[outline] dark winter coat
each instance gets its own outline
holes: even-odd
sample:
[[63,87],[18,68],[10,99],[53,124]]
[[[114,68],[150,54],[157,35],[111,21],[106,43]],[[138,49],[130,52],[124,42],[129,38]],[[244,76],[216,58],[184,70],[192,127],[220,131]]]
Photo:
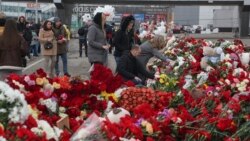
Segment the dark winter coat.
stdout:
[[118,64],[117,70],[120,75],[126,80],[131,80],[135,78],[135,76],[139,77],[139,74],[142,74],[144,77],[153,79],[154,78],[154,74],[149,73],[143,66],[130,52],[126,51],[127,52],[124,52],[121,58],[119,63]]
[[[64,37],[66,40],[67,36],[67,35],[64,27],[62,26],[58,27],[60,28],[53,28],[54,35],[56,40],[57,40],[58,42],[59,38]],[[66,41],[62,43],[57,43],[57,54],[62,54],[67,53],[67,50]]]
[[26,55],[28,51],[26,42],[24,38],[20,36],[20,38],[18,38],[17,44],[15,46],[11,46],[5,45],[5,47],[2,43],[1,36],[0,39],[0,66],[13,66],[22,67],[23,65],[23,60],[22,58]]
[[127,32],[127,28],[130,22],[135,20],[133,16],[129,16],[127,17],[126,17],[122,20],[121,25],[119,30],[115,33],[114,42],[115,49],[114,56],[118,57],[122,56],[123,52],[126,51],[132,50],[131,49],[134,43],[134,32],[133,34],[134,30],[133,29],[129,32]]

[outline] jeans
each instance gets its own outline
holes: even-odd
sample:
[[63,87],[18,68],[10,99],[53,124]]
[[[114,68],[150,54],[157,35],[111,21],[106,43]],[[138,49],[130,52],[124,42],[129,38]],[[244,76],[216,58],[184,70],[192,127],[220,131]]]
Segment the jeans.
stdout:
[[61,57],[63,65],[63,70],[64,74],[68,73],[68,72],[67,68],[68,70],[67,65],[67,53],[62,53],[64,54],[58,54],[56,57],[56,62],[55,67],[56,73],[58,76],[60,72],[59,67],[59,55]]
[[39,43],[38,43],[31,45],[30,52],[33,53],[33,56],[38,56],[38,51]]

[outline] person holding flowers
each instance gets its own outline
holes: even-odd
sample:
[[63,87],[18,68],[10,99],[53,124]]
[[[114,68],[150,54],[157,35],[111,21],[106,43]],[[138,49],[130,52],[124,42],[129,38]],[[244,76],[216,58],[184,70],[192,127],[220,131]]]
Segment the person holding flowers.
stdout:
[[[133,81],[136,85],[139,84],[145,85],[145,78],[149,78],[154,79],[154,74],[148,72],[143,65],[135,58],[140,54],[141,50],[139,46],[134,46],[130,51],[124,52],[118,64],[117,70],[120,75],[125,79],[123,80],[129,80]],[[143,75],[139,77],[139,74]]]
[[163,36],[161,35],[155,35],[153,38],[147,41],[140,45],[141,51],[141,53],[136,57],[139,62],[146,68],[146,66],[150,58],[155,57],[167,63],[171,60],[158,51],[162,49],[166,46],[166,41],[165,41]]

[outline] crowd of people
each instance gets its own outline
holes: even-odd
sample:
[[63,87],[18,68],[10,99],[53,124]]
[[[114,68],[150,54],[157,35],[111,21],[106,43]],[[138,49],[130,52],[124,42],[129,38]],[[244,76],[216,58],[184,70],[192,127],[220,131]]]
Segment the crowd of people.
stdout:
[[[26,21],[24,16],[19,17],[18,20],[11,19],[7,19],[4,13],[0,12],[0,17],[0,66],[6,66],[27,67],[27,61],[33,57],[37,57],[40,55],[45,58],[44,68],[49,76],[49,77],[53,77],[56,75],[60,75],[59,64],[59,56],[63,63],[63,74],[69,76],[67,62],[67,54],[69,46],[70,32],[67,26],[62,24],[61,20],[58,18],[56,18],[52,21],[46,20],[40,24],[34,24],[31,22]],[[50,44],[50,48],[46,48]]]
[[152,36],[152,38],[147,40],[142,43],[139,38],[138,35],[139,30],[135,30],[135,18],[131,15],[122,18],[120,25],[120,28],[116,31],[106,23],[106,17],[105,13],[99,12],[94,16],[93,21],[86,21],[83,27],[78,30],[79,37],[79,56],[82,57],[82,45],[86,46],[85,47],[85,55],[88,59],[91,65],[96,64],[100,64],[108,66],[108,53],[112,53],[112,47],[116,48],[115,49],[113,54],[116,62],[116,72],[120,74],[125,80],[131,80],[136,84],[140,84],[144,85],[147,78],[154,79],[154,72],[149,72],[146,67],[146,65],[151,57],[156,57],[168,63],[171,60],[163,55],[159,50],[163,49],[167,43],[163,35],[156,35]]
[[[119,30],[114,30],[114,24],[109,25],[105,22],[108,15],[102,12],[97,12],[92,20],[85,21],[82,27],[78,29],[79,39],[79,57],[82,57],[83,45],[85,49],[85,55],[88,59],[90,64],[100,64],[108,66],[108,54],[113,53],[117,67],[116,72],[122,76],[126,80],[130,80],[137,84],[145,84],[145,80],[148,78],[154,79],[153,72],[149,72],[146,67],[146,65],[151,57],[156,57],[166,62],[171,60],[164,56],[158,51],[166,46],[166,41],[164,36],[160,35],[155,35],[151,38],[142,42],[138,36],[140,30],[135,30],[135,18],[131,15],[122,18]],[[0,66],[16,66],[25,67],[27,58],[31,58],[31,56],[38,56],[40,51],[45,60],[44,69],[50,77],[59,76],[62,72],[59,69],[59,61],[61,57],[63,68],[63,75],[70,76],[68,69],[68,61],[67,54],[69,46],[70,34],[69,28],[61,23],[63,22],[58,18],[56,18],[52,21],[47,20],[43,22],[41,26],[37,24],[32,24],[26,21],[23,16],[16,21],[12,19],[6,19],[3,13],[1,13],[0,18]]]

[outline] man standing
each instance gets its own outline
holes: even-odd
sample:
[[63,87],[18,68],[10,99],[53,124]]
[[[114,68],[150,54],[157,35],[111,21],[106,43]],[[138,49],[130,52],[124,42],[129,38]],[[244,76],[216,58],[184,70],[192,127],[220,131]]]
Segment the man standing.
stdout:
[[85,48],[85,56],[88,57],[87,51],[88,49],[87,41],[87,37],[88,29],[91,23],[91,22],[89,19],[88,21],[83,23],[85,24],[78,30],[79,38],[79,57],[82,57],[82,48],[83,44]]
[[57,52],[56,63],[55,68],[57,77],[60,73],[59,66],[59,57],[61,57],[63,64],[63,69],[64,75],[69,76],[70,76],[68,72],[67,59],[67,49],[66,45],[67,41],[67,35],[65,29],[62,24],[61,20],[59,18],[55,18],[54,21],[54,25],[53,29],[54,33],[57,43]]

